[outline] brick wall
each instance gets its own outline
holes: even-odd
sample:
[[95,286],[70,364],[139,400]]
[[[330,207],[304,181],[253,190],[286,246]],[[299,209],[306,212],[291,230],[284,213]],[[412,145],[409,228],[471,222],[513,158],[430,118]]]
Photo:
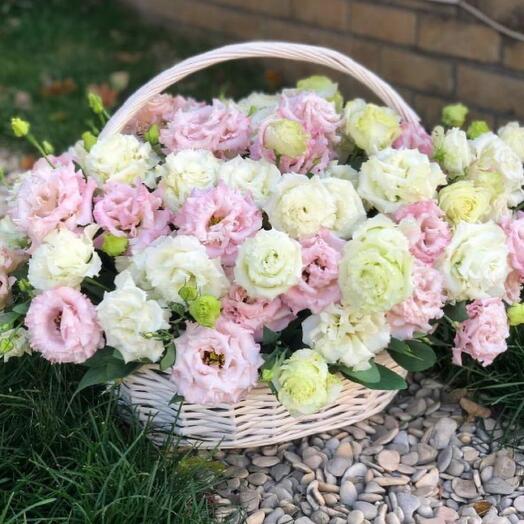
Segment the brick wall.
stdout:
[[[502,36],[457,7],[419,0],[125,0],[148,17],[171,27],[197,33],[218,42],[229,42],[258,39],[280,39],[328,46],[350,55],[393,84],[429,125],[437,122],[442,104],[463,100],[472,110],[473,116],[486,119],[492,126],[514,118],[524,121],[524,44]],[[499,21],[515,29],[524,30],[524,0],[469,0]],[[297,77],[319,71],[316,65],[274,63],[292,81]],[[340,82],[345,96],[372,96],[353,81],[328,73]]]

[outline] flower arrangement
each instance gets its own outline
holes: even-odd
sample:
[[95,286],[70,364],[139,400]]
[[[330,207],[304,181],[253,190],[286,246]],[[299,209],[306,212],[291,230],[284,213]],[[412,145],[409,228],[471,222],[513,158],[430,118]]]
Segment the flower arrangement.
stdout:
[[[43,156],[30,171],[14,178],[4,204],[7,212],[0,221],[0,359],[4,361],[35,351],[50,362],[83,364],[88,369],[79,387],[119,380],[144,364],[155,363],[175,382],[179,397],[197,404],[234,403],[260,381],[265,381],[292,415],[309,415],[334,402],[342,389],[341,376],[374,389],[405,388],[404,379],[374,360],[385,349],[405,370],[420,371],[433,365],[437,329],[444,324],[455,333],[452,361],[472,358],[486,366],[507,349],[508,326],[524,321],[520,297],[524,274],[524,212],[517,210],[524,199],[524,128],[513,122],[493,133],[484,122],[475,122],[465,131],[461,129],[468,108],[460,105],[445,108],[443,123],[429,134],[421,127],[405,122],[391,109],[357,99],[344,103],[336,83],[316,75],[274,95],[255,93],[239,101],[215,100],[210,104],[167,94],[154,96],[122,133],[102,138],[92,129],[66,153],[54,157],[51,145],[32,136],[29,123],[13,118],[12,131],[35,145]],[[108,116],[99,99],[90,95],[89,103],[103,126]]]

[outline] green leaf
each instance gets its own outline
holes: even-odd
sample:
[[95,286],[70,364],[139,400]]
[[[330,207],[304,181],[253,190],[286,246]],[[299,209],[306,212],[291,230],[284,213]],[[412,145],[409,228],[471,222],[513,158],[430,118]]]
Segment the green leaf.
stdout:
[[273,344],[277,342],[280,336],[279,333],[275,332],[268,328],[269,327],[264,326],[263,331],[263,339],[262,341],[263,345],[269,345]]
[[0,314],[0,326],[5,325],[10,325],[14,323],[20,316],[21,315],[13,311],[11,311]]
[[159,366],[160,370],[164,371],[169,368],[175,363],[176,357],[176,345],[172,342],[167,345],[165,354],[159,362]]
[[28,301],[15,305],[11,310],[20,315],[25,315],[29,309],[30,301]]
[[434,365],[436,361],[436,354],[430,346],[419,340],[411,340],[403,343],[407,347],[407,351],[402,352],[391,348],[391,343],[388,349],[391,356],[398,364],[408,371],[415,372],[426,370]]
[[466,302],[462,301],[455,304],[448,304],[444,309],[444,314],[450,319],[457,322],[463,322],[469,318],[466,307]]
[[370,368],[366,370],[357,371],[343,365],[337,365],[336,368],[348,378],[351,380],[357,381],[360,383],[377,383],[380,379],[380,372],[375,362],[370,360]]
[[[368,382],[354,375],[350,376],[346,375],[348,379],[360,384],[370,389],[377,390],[399,390],[407,388],[407,384],[401,376],[382,365],[375,363],[374,364],[379,374],[379,380],[372,382]],[[345,374],[344,370],[340,371]]]
[[115,355],[115,348],[110,346],[106,346],[99,350],[90,358],[83,363],[83,365],[89,368],[102,367],[113,360],[120,360]]
[[409,353],[410,349],[408,345],[403,341],[392,337],[390,341],[389,345],[387,349],[391,352],[391,351],[401,353]]
[[86,372],[80,381],[76,390],[73,396],[74,396],[84,389],[91,386],[99,384],[105,384],[118,379],[122,379],[137,369],[140,364],[135,362],[125,363],[117,359],[114,359],[103,366],[95,367],[90,367]]
[[185,401],[184,396],[181,395],[177,393],[172,397],[168,403],[170,405],[174,403],[181,403]]

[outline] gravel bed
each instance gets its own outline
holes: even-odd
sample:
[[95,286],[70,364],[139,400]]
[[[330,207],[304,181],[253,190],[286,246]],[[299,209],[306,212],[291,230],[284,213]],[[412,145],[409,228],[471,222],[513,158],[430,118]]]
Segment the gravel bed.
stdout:
[[[524,524],[524,452],[500,448],[495,439],[501,435],[492,418],[470,419],[444,386],[428,378],[416,377],[384,412],[355,425],[284,444],[245,450],[231,450],[219,452],[219,457],[226,463],[229,480],[220,486],[217,502],[220,506],[216,520],[243,522],[250,524],[395,524],[406,523],[429,524]],[[244,517],[235,517],[236,505],[244,507]]]

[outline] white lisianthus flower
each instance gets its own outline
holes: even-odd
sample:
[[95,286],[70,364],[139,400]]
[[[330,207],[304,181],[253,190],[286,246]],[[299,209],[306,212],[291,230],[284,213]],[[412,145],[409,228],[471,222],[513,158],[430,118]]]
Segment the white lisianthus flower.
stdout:
[[436,162],[430,162],[427,156],[416,150],[398,150],[389,148],[383,150],[372,156],[362,165],[359,179],[358,192],[361,197],[382,213],[393,213],[405,204],[432,199],[436,196],[437,187],[446,184],[446,177]]
[[498,129],[498,135],[514,152],[518,156],[523,163],[524,161],[524,127],[519,126],[519,122],[511,122]]
[[320,354],[307,348],[296,351],[287,359],[276,365],[269,373],[271,382],[277,392],[277,396],[282,405],[286,407],[292,416],[310,415],[317,412],[329,404],[335,401],[342,390],[342,384],[339,378],[330,372],[327,364]]
[[471,141],[475,157],[473,162],[466,171],[467,178],[477,180],[479,177],[497,174],[503,176],[505,191],[508,196],[508,202],[509,206],[516,206],[524,200],[524,192],[522,188],[524,181],[524,170],[522,162],[519,157],[505,142],[492,132],[480,135],[477,139]]
[[250,193],[257,206],[261,208],[267,201],[281,177],[280,172],[276,166],[265,160],[254,160],[238,156],[228,161],[224,162],[220,165],[219,178],[225,182],[228,186]]
[[350,307],[346,307],[336,304],[331,304],[319,314],[310,316],[302,323],[303,337],[303,342],[318,352],[331,364],[340,363],[356,371],[367,370],[370,366],[370,359],[389,344],[390,338],[390,329],[384,313],[361,313],[353,311]]
[[255,92],[237,102],[238,108],[245,114],[250,117],[251,129],[256,130],[265,119],[273,114],[277,110],[279,102],[279,95],[271,95],[264,93]]
[[439,206],[444,212],[447,218],[452,224],[456,224],[460,222],[467,222],[474,223],[486,221],[490,218],[492,194],[489,188],[476,184],[470,180],[460,180],[443,188],[439,193]]
[[42,291],[62,286],[78,289],[85,277],[97,276],[102,266],[101,260],[95,250],[92,239],[98,228],[96,224],[85,227],[83,235],[78,235],[66,229],[54,230],[46,236],[41,244],[37,247],[29,261],[28,277],[29,281],[34,288]]
[[147,280],[153,289],[168,302],[185,303],[179,294],[181,288],[189,284],[196,288],[201,295],[212,295],[218,298],[227,293],[229,286],[229,282],[221,266],[219,259],[212,259],[208,256],[205,246],[195,237],[187,235],[159,237],[138,255],[141,258]]
[[271,223],[274,228],[285,232],[294,238],[301,238],[315,234],[322,228],[332,229],[336,223],[337,206],[328,189],[320,178],[316,176],[309,178],[303,175],[288,173],[283,175],[281,179],[274,189],[274,193],[264,208],[269,217]]
[[364,222],[355,232],[352,240],[346,243],[340,265],[339,278],[339,284],[342,294],[342,302],[357,312],[368,313],[388,311],[393,306],[409,297],[412,291],[412,282],[411,275],[413,260],[409,250],[409,244],[407,239],[398,227],[390,219],[383,215],[378,215]]
[[443,127],[439,126],[432,131],[432,137],[435,151],[434,157],[448,174],[453,177],[462,176],[466,168],[470,165],[473,160],[473,150],[465,132],[458,128],[451,128],[445,132]]
[[336,161],[332,161],[326,168],[322,174],[320,175],[322,178],[327,177],[337,178],[345,180],[350,181],[355,188],[355,190],[358,186],[358,181],[359,175],[358,171],[349,165],[345,164],[339,165]]
[[16,226],[10,217],[7,215],[0,219],[0,247],[4,246],[10,249],[19,249],[24,247],[28,244],[28,239],[24,233]]
[[342,238],[349,239],[356,228],[359,225],[366,219],[366,213],[361,199],[356,190],[350,181],[339,178],[331,178],[321,178],[322,184],[328,191],[336,206],[335,217],[335,221],[331,229],[336,234]]
[[16,328],[3,331],[0,335],[0,361],[2,358],[5,364],[10,358],[23,356],[25,354],[30,354],[32,351],[29,342],[28,333],[26,329],[22,328]]
[[510,270],[508,263],[508,250],[505,233],[499,226],[492,222],[481,224],[474,224],[462,222],[455,229],[452,239],[439,263],[438,269],[443,273],[448,296],[452,300],[470,300],[493,297],[503,297],[505,292],[505,282]]
[[148,359],[152,362],[158,361],[164,350],[162,341],[151,338],[145,338],[145,334],[169,328],[169,311],[163,308],[155,301],[148,298],[146,292],[136,286],[129,272],[125,271],[116,276],[115,280],[116,290],[105,293],[102,302],[96,307],[98,320],[105,333],[107,344],[119,350],[126,362]]
[[302,270],[302,262],[301,247],[299,243],[291,238],[286,233],[275,230],[260,230],[256,235],[246,240],[240,247],[234,270],[235,282],[244,288],[251,297],[272,299],[285,292],[300,281]]
[[383,107],[372,104],[367,104],[363,99],[356,99],[347,103],[344,110],[345,128],[346,134],[362,149],[369,155],[391,146],[394,141],[401,133],[400,122],[400,115],[388,107]]
[[165,204],[173,211],[177,211],[183,204],[193,189],[204,189],[213,187],[217,182],[220,165],[220,161],[209,151],[205,150],[183,150],[177,153],[170,153],[165,160],[165,164],[158,166],[156,170],[157,175],[161,177],[158,186]]
[[129,184],[134,184],[138,178],[150,187],[154,187],[155,178],[153,169],[160,160],[149,143],[140,141],[135,137],[131,135],[116,134],[106,138],[98,140],[83,160],[84,167],[88,175],[96,180],[100,186],[108,181]]

